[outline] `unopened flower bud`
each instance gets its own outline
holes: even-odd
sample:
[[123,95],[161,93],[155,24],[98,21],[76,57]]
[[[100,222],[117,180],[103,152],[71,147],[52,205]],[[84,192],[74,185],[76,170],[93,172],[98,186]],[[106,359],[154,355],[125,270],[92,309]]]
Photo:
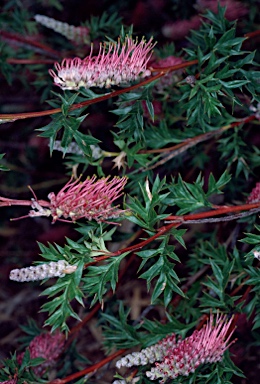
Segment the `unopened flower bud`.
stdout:
[[25,268],[11,270],[9,278],[14,281],[20,282],[24,282],[42,280],[47,278],[58,277],[63,277],[67,274],[74,273],[78,266],[69,265],[67,261],[63,260],[59,260],[58,262],[52,262],[43,264],[36,266],[32,266]]

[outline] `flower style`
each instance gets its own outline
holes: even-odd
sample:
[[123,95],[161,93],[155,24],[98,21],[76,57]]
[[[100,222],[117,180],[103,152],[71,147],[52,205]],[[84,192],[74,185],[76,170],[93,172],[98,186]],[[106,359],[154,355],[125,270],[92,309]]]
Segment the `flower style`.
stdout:
[[66,37],[67,39],[72,41],[78,44],[82,44],[84,43],[88,44],[90,43],[89,34],[89,29],[86,27],[76,27],[67,23],[61,22],[52,18],[42,15],[38,14],[33,18],[39,23],[46,27],[51,29],[58,33],[59,33]]
[[260,202],[260,182],[258,182],[251,192],[247,199],[247,202],[248,204]]
[[32,266],[25,268],[11,270],[9,276],[10,280],[20,282],[24,282],[42,280],[47,278],[58,277],[63,277],[67,274],[74,273],[78,266],[73,266],[68,264],[65,260],[60,260],[57,262],[52,262],[43,264],[36,266]]
[[126,37],[123,45],[119,39],[117,43],[112,42],[100,44],[99,52],[97,56],[93,56],[93,45],[91,45],[91,50],[90,55],[83,60],[77,57],[73,59],[64,59],[61,64],[57,63],[54,64],[57,73],[52,70],[49,70],[50,75],[54,78],[54,83],[63,89],[76,90],[81,87],[88,88],[92,87],[109,88],[114,85],[124,84],[136,80],[141,77],[149,76],[151,72],[145,68],[151,56],[153,47],[152,38],[147,42],[143,39],[138,43],[138,39],[134,40],[130,37]]
[[[57,360],[61,354],[65,343],[65,339],[63,334],[57,332],[53,334],[44,333],[37,336],[31,341],[28,347],[31,359],[39,358],[40,357],[46,359],[43,363],[33,368],[34,373],[38,376],[40,376],[49,368],[55,365],[55,360]],[[21,365],[24,354],[24,352],[17,356],[17,361]]]
[[42,216],[53,216],[53,223],[58,220],[65,221],[59,218],[69,219],[73,222],[81,218],[85,218],[90,221],[93,219],[99,222],[108,222],[107,220],[111,218],[118,218],[124,211],[112,206],[111,207],[112,202],[122,195],[122,190],[127,181],[126,177],[120,178],[115,176],[112,180],[108,181],[109,177],[103,178],[96,181],[96,176],[94,176],[90,179],[86,179],[83,183],[79,179],[72,182],[72,178],[56,195],[53,192],[48,195],[50,201],[48,209],[43,208],[34,198],[31,206],[34,209],[29,212],[29,217]]
[[180,375],[187,376],[195,371],[201,364],[214,363],[222,360],[224,352],[232,343],[228,343],[234,331],[234,329],[228,334],[231,323],[233,319],[227,320],[226,315],[216,315],[216,326],[213,325],[213,316],[211,313],[209,320],[204,328],[199,331],[194,331],[192,335],[182,340],[178,340],[177,344],[170,348],[163,362],[154,364],[156,366],[150,369],[152,370],[145,373],[152,381],[161,378],[160,383],[164,383],[167,379],[174,379]]

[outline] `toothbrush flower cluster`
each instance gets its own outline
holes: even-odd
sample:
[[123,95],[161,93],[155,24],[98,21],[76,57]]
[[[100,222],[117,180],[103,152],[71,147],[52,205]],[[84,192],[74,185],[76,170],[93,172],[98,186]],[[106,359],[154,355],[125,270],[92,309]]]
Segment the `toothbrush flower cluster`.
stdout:
[[111,180],[107,177],[96,180],[96,175],[81,182],[79,177],[77,180],[70,179],[62,189],[56,194],[52,192],[48,194],[49,201],[43,200],[38,200],[32,189],[31,190],[34,196],[31,200],[19,200],[0,197],[0,207],[17,205],[24,206],[31,206],[31,209],[27,215],[13,220],[29,217],[38,217],[43,216],[48,217],[52,216],[53,219],[52,224],[57,221],[74,222],[84,217],[89,221],[94,220],[98,222],[105,222],[115,224],[108,220],[112,218],[118,218],[127,211],[118,208],[118,206],[112,206],[112,203],[122,195],[122,191],[127,181],[127,177],[115,177]]
[[142,365],[151,364],[156,361],[155,366],[151,370],[146,372],[147,377],[151,380],[161,379],[160,383],[163,383],[169,379],[174,379],[180,376],[187,376],[195,371],[200,365],[208,363],[214,363],[222,360],[224,352],[233,343],[229,341],[235,329],[230,330],[230,326],[233,319],[228,320],[225,314],[217,314],[214,326],[214,316],[211,314],[205,327],[199,331],[195,330],[192,335],[184,339],[177,340],[175,334],[169,335],[158,343],[151,347],[145,349],[138,353],[134,353],[124,357],[116,363],[117,368],[124,366],[129,367],[133,365]]
[[91,177],[82,182],[78,179],[74,181],[70,180],[56,195],[52,191],[48,196],[50,201],[47,209],[41,206],[35,198],[30,206],[34,209],[29,212],[29,217],[42,216],[53,216],[53,223],[58,220],[63,221],[75,221],[82,218],[85,218],[90,221],[95,220],[98,222],[108,222],[108,219],[117,218],[125,212],[119,209],[115,206],[112,206],[112,202],[122,195],[122,190],[127,181],[127,177],[114,177],[110,182],[108,177],[96,180],[96,176]]
[[100,44],[99,53],[95,57],[93,54],[93,45],[91,45],[91,50],[90,55],[83,59],[77,57],[72,59],[65,58],[61,64],[57,63],[54,65],[57,72],[50,70],[48,71],[53,78],[55,84],[65,90],[76,90],[81,87],[88,88],[94,87],[105,88],[109,88],[114,85],[126,84],[142,77],[148,76],[152,73],[146,67],[151,56],[154,45],[152,38],[147,42],[143,39],[139,42],[127,36],[124,42],[111,42]]

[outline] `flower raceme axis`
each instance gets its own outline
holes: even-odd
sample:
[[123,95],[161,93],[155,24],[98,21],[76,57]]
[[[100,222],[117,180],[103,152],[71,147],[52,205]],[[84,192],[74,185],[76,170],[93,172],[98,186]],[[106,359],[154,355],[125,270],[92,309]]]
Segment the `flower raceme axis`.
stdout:
[[152,73],[146,67],[149,60],[152,54],[152,50],[155,44],[152,42],[152,38],[147,42],[143,39],[139,42],[127,36],[124,42],[111,42],[100,44],[99,52],[97,56],[93,56],[93,45],[92,43],[90,55],[83,59],[77,57],[72,59],[66,58],[60,64],[56,62],[54,66],[57,72],[50,70],[48,71],[54,80],[54,84],[60,87],[64,90],[77,90],[81,87],[88,88],[94,87],[105,88],[109,88],[114,85],[126,84],[139,78],[148,76]]

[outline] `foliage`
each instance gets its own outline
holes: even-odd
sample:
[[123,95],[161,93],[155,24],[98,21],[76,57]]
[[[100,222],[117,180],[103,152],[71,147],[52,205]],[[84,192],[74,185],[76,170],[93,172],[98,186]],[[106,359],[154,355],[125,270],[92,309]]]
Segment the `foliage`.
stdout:
[[[32,217],[31,232],[21,226],[22,233],[34,237],[34,228],[51,239],[38,235],[39,258],[30,256],[21,259],[17,250],[21,239],[18,235],[7,263],[24,267],[28,260],[42,267],[49,263],[64,260],[69,266],[59,278],[43,280],[40,302],[41,325],[34,318],[20,328],[29,336],[19,339],[24,349],[45,325],[48,332],[63,332],[68,339],[61,357],[62,366],[37,378],[33,369],[44,361],[40,358],[32,359],[27,348],[20,366],[15,353],[4,361],[0,374],[1,381],[17,380],[17,384],[49,382],[54,374],[61,384],[73,379],[80,383],[91,380],[86,375],[101,368],[109,359],[95,365],[86,345],[96,331],[100,358],[102,348],[108,354],[120,349],[145,348],[155,344],[172,332],[182,339],[202,326],[210,312],[235,315],[234,322],[244,318],[253,323],[249,343],[259,343],[260,313],[260,240],[258,218],[260,207],[260,195],[250,206],[245,201],[259,179],[260,153],[258,146],[259,138],[259,74],[254,40],[246,34],[249,24],[229,21],[225,18],[225,7],[218,6],[218,13],[206,10],[199,27],[191,32],[183,45],[166,42],[158,28],[158,43],[136,81],[109,88],[73,89],[63,91],[51,84],[48,68],[65,58],[97,56],[100,42],[117,42],[137,33],[139,27],[131,26],[126,11],[128,5],[122,2],[116,14],[112,5],[108,3],[106,11],[90,14],[87,20],[79,14],[75,16],[78,24],[89,29],[92,46],[78,45],[40,29],[33,17],[37,10],[42,8],[55,19],[62,9],[67,22],[72,25],[66,1],[53,0],[23,7],[20,1],[9,0],[6,4],[0,17],[3,40],[0,44],[0,69],[5,79],[2,83],[15,99],[18,87],[23,103],[6,112],[11,103],[1,106],[0,122],[11,132],[1,140],[7,147],[0,156],[2,176],[4,196],[0,198],[0,206],[30,207],[39,209],[35,216],[51,216],[49,201],[37,198],[34,192],[31,201],[20,195],[19,184],[55,189],[65,171],[77,179],[82,172],[81,180],[96,174],[101,178],[109,175],[129,177],[124,193],[114,204],[123,207],[123,214],[108,221],[106,217],[98,223],[82,220],[68,223],[65,216],[72,218],[75,212],[59,212],[63,219],[51,226],[44,217]],[[201,366],[187,377],[180,376],[169,383],[231,383],[233,375],[244,377],[242,371],[234,365],[232,354],[227,350],[222,361]],[[196,8],[168,0],[169,14],[174,18],[191,18],[196,12]],[[158,69],[156,62],[171,56],[183,59],[183,68],[172,66]],[[142,383],[153,383],[146,376],[147,367],[140,367],[133,374]],[[84,74],[84,61],[76,59],[73,76]],[[250,16],[252,32],[256,27],[253,3]],[[147,42],[156,26],[151,25],[144,34]],[[59,193],[66,209],[66,188]],[[40,286],[38,282],[28,282],[28,290]],[[87,192],[78,205],[84,207],[88,198]],[[113,367],[109,380],[120,376]],[[97,193],[97,207],[105,203]],[[138,9],[133,14],[133,23],[138,21]],[[37,112],[22,113],[32,106]],[[70,76],[67,63],[64,76]],[[10,289],[19,290],[16,282]],[[89,331],[85,324],[92,319]],[[62,159],[56,154],[59,149],[62,153]],[[9,226],[3,235],[11,233]],[[50,182],[41,178],[53,177]],[[169,19],[164,12],[162,20]],[[124,65],[130,65],[127,56]],[[56,242],[54,234],[61,235]],[[84,337],[89,338],[82,347]],[[235,336],[239,339],[243,330]]]

